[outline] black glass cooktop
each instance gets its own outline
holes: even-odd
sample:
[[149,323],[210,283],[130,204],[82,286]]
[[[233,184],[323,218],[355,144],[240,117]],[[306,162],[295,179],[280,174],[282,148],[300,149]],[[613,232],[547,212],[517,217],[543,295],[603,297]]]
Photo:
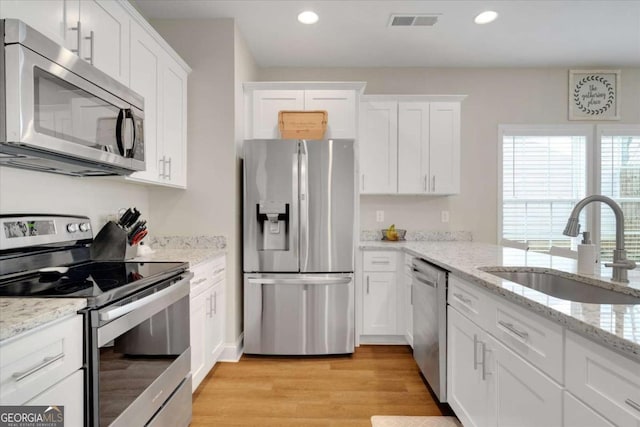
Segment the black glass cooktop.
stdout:
[[8,296],[31,297],[80,297],[90,299],[111,293],[116,293],[121,296],[129,293],[124,290],[129,287],[137,289],[142,285],[158,281],[186,270],[186,264],[179,262],[103,262],[93,261],[71,266],[37,270],[4,282],[0,282],[0,297]]

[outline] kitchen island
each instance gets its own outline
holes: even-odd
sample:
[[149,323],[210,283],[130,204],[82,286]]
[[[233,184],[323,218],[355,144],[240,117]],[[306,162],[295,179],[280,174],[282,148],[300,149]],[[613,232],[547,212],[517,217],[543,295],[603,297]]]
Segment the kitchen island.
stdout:
[[[537,269],[551,269],[561,272],[569,277],[577,275],[577,261],[572,259],[477,242],[442,242],[420,241],[397,242],[361,241],[360,250],[398,250],[424,259],[468,281],[512,302],[523,306],[603,345],[616,350],[624,355],[640,361],[640,334],[636,325],[640,325],[640,305],[589,304],[569,301],[553,297],[538,291],[498,277],[481,270],[484,267],[529,267]],[[629,271],[630,283],[624,284],[611,281],[611,268],[602,266],[599,274],[591,276],[578,275],[594,285],[640,297],[640,271],[636,270]]]

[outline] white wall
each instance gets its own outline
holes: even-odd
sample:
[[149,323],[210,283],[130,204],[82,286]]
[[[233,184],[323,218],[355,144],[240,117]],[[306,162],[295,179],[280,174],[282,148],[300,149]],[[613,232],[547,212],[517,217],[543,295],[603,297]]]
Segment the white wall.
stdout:
[[239,91],[237,79],[247,77],[252,79],[255,68],[253,61],[244,43],[239,36],[232,19],[217,19],[213,20],[157,20],[150,22],[161,35],[192,68],[188,83],[188,147],[187,190],[153,188],[150,194],[150,205],[153,213],[152,222],[155,233],[192,236],[201,235],[225,235],[228,242],[226,303],[227,311],[226,342],[235,341],[242,331],[241,323],[242,297],[242,267],[240,263],[241,240],[240,233],[241,225],[238,148],[240,144],[236,132],[241,117],[237,117]]
[[0,167],[0,213],[52,213],[85,215],[91,218],[94,235],[106,223],[108,215],[116,215],[120,208],[135,206],[142,212],[145,217],[149,214],[148,189],[143,186],[125,182],[123,178],[103,178],[89,177],[79,178],[4,167]]
[[[568,121],[568,68],[536,69],[479,69],[379,68],[262,68],[259,74],[260,80],[273,81],[367,81],[366,94],[465,94],[469,96],[462,102],[461,195],[448,197],[406,196],[361,196],[361,229],[376,229],[394,222],[398,228],[437,230],[467,230],[472,232],[475,240],[495,243],[497,231],[497,186],[498,124],[548,124],[581,123]],[[621,105],[621,121],[608,123],[640,123],[640,68],[622,70]],[[375,210],[385,210],[385,220],[383,224],[375,222]],[[450,222],[445,224],[440,221],[441,210],[450,210]],[[366,141],[361,141],[361,147],[366,145]]]

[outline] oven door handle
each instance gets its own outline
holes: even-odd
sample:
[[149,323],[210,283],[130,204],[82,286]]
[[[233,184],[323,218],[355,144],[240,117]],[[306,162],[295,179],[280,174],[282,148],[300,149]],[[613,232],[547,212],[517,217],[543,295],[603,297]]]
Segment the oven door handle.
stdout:
[[135,310],[176,293],[182,292],[179,285],[189,281],[195,275],[191,272],[186,272],[180,281],[171,285],[164,289],[153,294],[125,305],[105,311],[98,312],[100,321],[111,321]]

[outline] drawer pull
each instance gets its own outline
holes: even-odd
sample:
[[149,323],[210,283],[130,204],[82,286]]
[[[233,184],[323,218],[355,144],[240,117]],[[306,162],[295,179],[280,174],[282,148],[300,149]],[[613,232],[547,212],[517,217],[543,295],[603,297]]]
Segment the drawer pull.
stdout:
[[214,275],[218,274],[224,271],[226,269],[223,267],[221,268],[220,268],[214,271],[213,274]]
[[372,265],[373,264],[388,265],[389,264],[389,260],[384,260],[386,261],[372,261]]
[[463,303],[467,305],[471,305],[472,302],[471,299],[467,298],[462,294],[458,293],[454,293],[453,296],[457,299]]
[[627,399],[626,398],[625,403],[637,411],[640,412],[640,404],[638,403],[637,403],[631,399]]
[[366,281],[366,293],[369,294],[370,292],[370,278],[371,277],[367,276]]
[[201,283],[207,280],[206,276],[205,278],[201,278],[197,280],[195,280],[192,284],[192,285],[196,285]]
[[527,332],[518,330],[512,323],[504,322],[506,321],[498,321],[499,324],[514,334],[523,339],[527,339],[529,335]]
[[12,376],[15,380],[15,381],[19,381],[27,377],[60,359],[64,357],[64,352],[54,356],[45,357],[42,362],[35,366],[25,371],[17,372],[13,373]]

